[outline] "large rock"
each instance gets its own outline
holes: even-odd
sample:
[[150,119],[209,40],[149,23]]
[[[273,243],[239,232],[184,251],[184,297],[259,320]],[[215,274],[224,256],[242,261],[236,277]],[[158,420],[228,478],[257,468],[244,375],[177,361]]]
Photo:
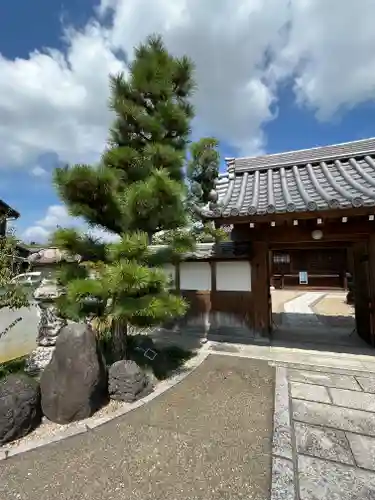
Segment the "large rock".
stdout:
[[82,324],[71,324],[63,328],[58,337],[52,359],[43,372],[40,381],[43,413],[51,421],[63,424],[87,418],[100,408],[108,400],[107,381],[107,375],[104,361],[93,332],[89,326]]
[[132,402],[141,398],[151,393],[153,389],[153,386],[145,372],[132,360],[121,360],[116,362],[109,368],[108,379],[108,389],[111,400],[112,399],[128,402]]
[[22,437],[26,435],[36,428],[41,422],[42,415],[40,397],[40,389],[38,384],[34,379],[23,374],[11,374],[0,382],[0,446],[6,443]]

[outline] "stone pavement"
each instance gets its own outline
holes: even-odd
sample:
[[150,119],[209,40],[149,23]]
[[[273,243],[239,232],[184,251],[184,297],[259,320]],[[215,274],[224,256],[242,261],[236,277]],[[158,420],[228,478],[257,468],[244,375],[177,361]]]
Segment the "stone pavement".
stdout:
[[354,354],[351,347],[347,352],[334,352],[335,346],[330,349],[329,345],[326,346],[327,350],[317,350],[312,348],[308,349],[305,346],[301,347],[285,347],[273,346],[229,344],[214,342],[208,342],[203,349],[213,353],[217,353],[228,356],[232,356],[267,360],[275,363],[289,365],[305,365],[307,369],[317,367],[329,370],[342,369],[362,372],[366,371],[375,374],[375,349],[369,347],[359,350],[360,354]]
[[275,405],[273,449],[273,477],[272,500],[375,500],[375,376],[365,372],[356,374],[343,370],[334,372],[321,369],[310,370],[289,368],[277,366]]
[[211,355],[193,372],[177,385],[143,406],[121,417],[93,430],[0,462],[0,500],[221,500],[269,500],[271,491],[273,407],[274,403],[274,369],[266,361]]
[[293,328],[301,327],[306,328],[312,327],[321,328],[322,324],[317,316],[312,309],[312,305],[324,297],[324,293],[316,292],[307,292],[289,301],[284,303],[283,325]]

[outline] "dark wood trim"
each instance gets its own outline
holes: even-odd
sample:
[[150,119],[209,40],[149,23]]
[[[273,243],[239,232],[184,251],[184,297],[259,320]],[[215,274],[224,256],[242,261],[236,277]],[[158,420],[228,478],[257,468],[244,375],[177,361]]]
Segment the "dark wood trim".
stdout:
[[[286,247],[286,243],[274,243],[270,242],[270,250],[282,251],[293,250],[308,250],[312,248],[312,242],[289,242]],[[313,248],[318,250],[319,249],[331,249],[347,247],[349,245],[340,244],[338,245],[336,241],[323,241],[313,241]]]
[[319,211],[301,212],[281,213],[269,214],[250,216],[222,217],[215,220],[218,225],[243,224],[256,223],[260,223],[276,221],[277,222],[297,220],[314,219],[335,219],[345,217],[353,217],[375,215],[375,206],[373,207],[364,207],[356,208],[338,209]]
[[175,265],[175,287],[176,291],[180,292],[180,264],[178,261]]
[[369,269],[369,292],[370,296],[369,303],[370,312],[371,336],[371,343],[374,348],[375,346],[375,235],[371,235],[369,239],[368,247]]
[[[328,224],[307,227],[295,226],[288,228],[281,226],[277,226],[273,227],[264,225],[257,228],[237,228],[233,231],[236,240],[240,238],[245,238],[249,241],[266,241],[270,244],[292,244],[303,243],[312,245],[330,242],[335,242],[360,241],[365,239],[371,234],[375,232],[375,226],[374,222],[370,222],[356,221],[352,223],[349,222],[345,223],[341,223],[333,222]],[[323,236],[321,240],[314,240],[311,233],[315,230],[322,230]]]
[[211,290],[212,292],[216,292],[216,261],[210,261],[211,279]]
[[251,290],[256,301],[256,307],[254,307],[254,329],[262,335],[266,336],[270,332],[271,326],[270,292],[269,265],[269,255],[267,243],[263,241],[254,243],[254,249],[253,258],[251,264],[251,278],[252,286]]

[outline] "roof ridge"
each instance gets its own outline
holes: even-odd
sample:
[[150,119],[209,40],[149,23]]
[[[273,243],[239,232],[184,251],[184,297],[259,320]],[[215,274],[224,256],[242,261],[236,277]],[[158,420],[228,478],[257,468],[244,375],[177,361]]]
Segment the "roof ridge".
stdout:
[[368,139],[363,139],[359,141],[346,142],[329,146],[322,146],[318,148],[304,149],[249,158],[236,158],[234,162],[228,165],[228,171],[231,167],[236,173],[241,172],[247,172],[262,169],[285,167],[317,162],[338,160],[350,157],[370,155],[375,153],[375,137]]
[[[260,155],[253,156],[233,157],[226,157],[224,161],[242,160],[263,158],[268,157],[272,157],[287,154],[295,153],[316,151],[328,148],[335,148],[345,146],[354,146],[358,144],[362,144],[368,142],[375,143],[375,136],[368,138],[331,144],[311,147],[310,148],[294,149],[285,151],[281,151],[276,153],[268,153]],[[370,147],[371,151],[373,150],[373,147]]]
[[234,163],[236,172],[250,171],[256,169],[273,167],[292,166],[304,163],[317,162],[321,161],[339,159],[348,156],[365,155],[375,153],[375,137],[370,138],[330,145],[291,151],[251,157],[235,158]]

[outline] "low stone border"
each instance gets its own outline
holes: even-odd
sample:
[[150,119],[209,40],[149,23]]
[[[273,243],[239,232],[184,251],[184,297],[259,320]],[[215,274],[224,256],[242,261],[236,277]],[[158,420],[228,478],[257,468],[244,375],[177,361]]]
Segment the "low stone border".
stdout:
[[272,453],[272,479],[271,500],[295,500],[296,496],[294,470],[295,470],[294,463],[296,459],[293,455],[293,449],[292,442],[293,436],[290,415],[290,407],[289,386],[286,367],[276,365],[274,419]]
[[197,368],[201,365],[210,354],[208,351],[200,351],[196,356],[187,361],[183,368],[173,375],[168,379],[164,380],[157,384],[154,391],[147,396],[133,403],[124,403],[122,407],[110,414],[100,417],[94,416],[77,423],[73,426],[46,438],[31,440],[26,443],[4,450],[0,449],[0,461],[5,460],[12,457],[65,439],[77,435],[90,431],[104,424],[144,405],[174,386],[183,380]]
[[349,371],[351,375],[355,376],[368,377],[374,377],[375,371],[371,371],[371,369],[364,368],[360,370],[357,368],[350,367],[346,367],[340,368],[336,366],[324,365],[313,365],[305,363],[301,363],[290,361],[280,361],[269,361],[269,365],[273,366],[284,367],[290,369],[302,370],[307,371],[317,372],[332,373],[342,375],[346,375]]

